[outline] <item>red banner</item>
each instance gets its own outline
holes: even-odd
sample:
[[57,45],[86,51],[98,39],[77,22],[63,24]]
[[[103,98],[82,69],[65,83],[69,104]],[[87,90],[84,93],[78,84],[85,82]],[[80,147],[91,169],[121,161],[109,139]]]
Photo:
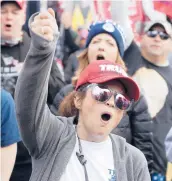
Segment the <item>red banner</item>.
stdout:
[[171,18],[172,18],[172,0],[168,0],[170,1],[154,1],[153,4],[154,2],[154,6],[155,10],[159,11],[167,15]]

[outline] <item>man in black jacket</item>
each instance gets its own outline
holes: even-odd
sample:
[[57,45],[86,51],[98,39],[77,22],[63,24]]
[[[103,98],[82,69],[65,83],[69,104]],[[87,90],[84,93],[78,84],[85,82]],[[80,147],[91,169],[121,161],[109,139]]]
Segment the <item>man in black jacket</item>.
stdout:
[[153,181],[157,178],[164,181],[166,173],[167,165],[167,161],[165,151],[164,141],[167,134],[172,125],[172,83],[171,79],[172,75],[172,69],[169,62],[168,58],[172,43],[171,37],[172,35],[172,28],[170,24],[165,21],[151,21],[145,24],[144,33],[141,38],[141,43],[140,50],[138,47],[133,41],[126,52],[126,56],[123,58],[126,60],[126,64],[130,73],[135,79],[138,83],[143,91],[148,104],[148,109],[152,118],[153,122],[153,159],[152,172],[153,170],[152,179]]
[[[1,83],[2,87],[10,92],[14,97],[15,88],[17,79],[30,46],[30,38],[27,33],[22,30],[22,26],[24,25],[25,21],[25,11],[26,5],[24,1],[12,1],[3,0],[1,3]],[[28,181],[30,177],[32,169],[31,160],[29,153],[25,147],[22,142],[19,142],[17,146],[18,148],[15,166],[10,180],[13,181]],[[55,62],[55,60],[51,70],[51,75],[49,81],[48,99],[47,101],[50,106],[56,94],[56,91],[63,87],[65,85],[62,80],[61,75]]]

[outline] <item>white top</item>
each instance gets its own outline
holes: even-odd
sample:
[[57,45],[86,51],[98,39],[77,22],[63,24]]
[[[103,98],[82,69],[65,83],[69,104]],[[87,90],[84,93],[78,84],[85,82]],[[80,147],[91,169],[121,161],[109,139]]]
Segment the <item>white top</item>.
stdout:
[[[81,140],[81,144],[84,155],[84,157],[87,161],[86,166],[89,181],[115,181],[116,179],[114,167],[114,161],[113,156],[111,139],[109,137],[106,141],[99,143],[92,142]],[[62,176],[60,180],[61,181],[85,181],[84,167],[81,164],[78,159],[75,152],[79,152],[79,148],[78,139],[77,139],[75,147],[68,164],[65,171]]]

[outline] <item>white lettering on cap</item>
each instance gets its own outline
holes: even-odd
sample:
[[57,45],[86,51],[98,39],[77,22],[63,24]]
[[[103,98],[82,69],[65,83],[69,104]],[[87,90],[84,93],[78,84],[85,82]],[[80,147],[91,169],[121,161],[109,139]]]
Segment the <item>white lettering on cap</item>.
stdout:
[[126,72],[124,71],[125,70],[120,67],[115,65],[109,65],[105,64],[103,65],[98,65],[100,66],[100,70],[103,71],[113,71],[118,73],[119,74],[120,74],[124,76],[128,76]]

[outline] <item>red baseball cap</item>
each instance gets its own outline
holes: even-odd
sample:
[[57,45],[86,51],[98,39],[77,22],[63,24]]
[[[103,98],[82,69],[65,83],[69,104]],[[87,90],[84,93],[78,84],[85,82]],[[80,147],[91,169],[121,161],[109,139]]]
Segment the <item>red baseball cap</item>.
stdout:
[[101,60],[97,61],[98,60],[94,61],[87,66],[81,74],[80,77],[77,82],[75,90],[77,90],[80,86],[85,84],[88,83],[103,83],[112,80],[120,80],[123,84],[125,87],[127,96],[132,100],[133,98],[135,102],[136,101],[139,99],[140,93],[139,88],[135,81],[131,78],[129,77],[125,71],[119,64],[115,64],[109,61],[105,60]]
[[1,6],[6,3],[16,3],[20,9],[23,9],[24,7],[25,1],[23,0],[1,0]]

